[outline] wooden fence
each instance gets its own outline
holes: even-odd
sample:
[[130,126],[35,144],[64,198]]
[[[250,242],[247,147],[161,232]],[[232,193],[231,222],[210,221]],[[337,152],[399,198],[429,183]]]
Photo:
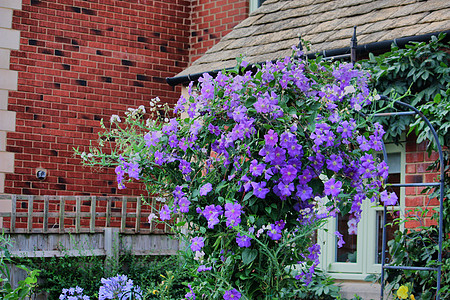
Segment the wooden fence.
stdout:
[[164,224],[148,223],[148,217],[160,204],[155,197],[150,199],[151,205],[144,204],[142,197],[106,197],[84,196],[39,196],[17,195],[0,195],[0,200],[11,200],[11,212],[0,212],[0,218],[4,218],[2,223],[10,225],[3,228],[6,233],[88,233],[103,232],[103,228],[113,227],[119,229],[120,233],[134,234],[139,233],[154,233],[159,234],[171,232]]

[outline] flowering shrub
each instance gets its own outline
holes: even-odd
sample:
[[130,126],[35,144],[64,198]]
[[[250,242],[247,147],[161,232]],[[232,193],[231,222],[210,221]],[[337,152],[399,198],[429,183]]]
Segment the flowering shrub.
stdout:
[[[100,146],[80,155],[87,165],[115,166],[119,188],[124,189],[129,180],[139,180],[146,184],[149,194],[165,195],[169,200],[159,208],[159,219],[164,222],[179,216],[178,227],[187,226],[189,247],[186,252],[188,258],[197,262],[197,268],[185,299],[277,299],[283,289],[283,296],[294,295],[297,287],[310,282],[318,261],[320,246],[312,242],[311,235],[325,218],[343,214],[350,214],[349,231],[356,234],[362,201],[381,201],[388,205],[396,204],[396,195],[380,191],[388,169],[386,162],[379,162],[374,154],[382,149],[383,128],[364,114],[378,98],[367,89],[367,74],[348,64],[331,64],[320,61],[303,61],[288,57],[283,60],[254,67],[252,71],[245,72],[246,63],[241,60],[236,68],[229,72],[220,72],[215,79],[206,73],[200,78],[198,88],[189,84],[189,98],[181,97],[173,112],[175,117],[155,115],[155,99],[152,103],[151,118],[145,120],[146,108],[129,109],[123,122],[117,115],[110,119],[110,129],[101,134]],[[103,150],[108,144],[112,150]],[[344,242],[338,232],[341,246]]]

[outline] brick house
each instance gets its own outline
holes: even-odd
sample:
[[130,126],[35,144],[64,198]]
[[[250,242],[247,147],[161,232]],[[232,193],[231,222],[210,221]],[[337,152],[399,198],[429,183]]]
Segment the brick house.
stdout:
[[[178,99],[182,87],[170,87],[165,81],[166,77],[175,76],[224,36],[237,24],[248,16],[249,2],[245,0],[197,1],[179,0],[166,1],[158,0],[1,0],[0,8],[0,194],[15,195],[53,196],[50,210],[58,211],[58,196],[140,196],[143,192],[143,186],[137,183],[131,185],[125,190],[118,190],[114,172],[110,169],[98,171],[82,166],[80,158],[74,157],[73,147],[80,147],[80,151],[87,151],[91,139],[95,140],[100,129],[100,120],[104,119],[108,127],[111,114],[123,115],[128,107],[148,106],[149,100],[158,96],[166,103],[174,104]],[[11,198],[0,199],[0,212],[11,211]],[[27,204],[20,200],[16,205],[21,212],[27,211]],[[16,228],[26,227],[26,219],[16,219]],[[65,203],[69,210],[75,209],[76,203],[71,201]],[[81,203],[81,209],[89,212],[88,201]],[[121,202],[113,200],[113,207],[120,210]],[[43,210],[43,204],[35,201],[35,206]],[[106,206],[105,201],[97,201],[97,206]],[[6,222],[3,227],[9,228],[10,223]]]
[[[169,78],[168,82],[173,85],[180,84],[199,77],[203,73],[234,67],[235,58],[242,54],[248,63],[258,63],[278,59],[292,54],[291,46],[299,44],[299,36],[305,40],[311,42],[311,49],[305,51],[309,56],[321,55],[326,58],[346,60],[350,61],[350,42],[356,25],[358,45],[356,51],[358,58],[366,58],[370,52],[377,54],[389,51],[392,43],[396,43],[400,47],[411,41],[428,41],[431,36],[443,32],[450,33],[450,2],[441,0],[427,1],[319,1],[298,1],[266,0],[263,5],[237,26],[218,43],[174,78]],[[342,292],[344,297],[351,298],[356,293],[365,299],[379,298],[380,287],[362,281],[368,274],[381,273],[381,264],[382,208],[370,207],[370,203],[364,203],[364,216],[358,227],[358,236],[347,235],[347,221],[344,217],[331,221],[326,226],[329,232],[319,231],[319,240],[322,244],[321,268],[336,279],[345,281]],[[437,153],[427,156],[425,143],[417,144],[414,136],[403,137],[401,145],[386,142],[390,167],[390,183],[419,183],[436,181],[437,175],[426,170],[429,165],[437,159]],[[421,193],[423,188],[415,187],[397,188],[400,204],[396,209],[403,214],[418,207],[436,207],[440,203],[435,199],[430,199]],[[333,232],[337,230],[343,233],[346,246],[337,249],[337,242]],[[415,221],[407,222],[404,226],[408,228],[431,224],[431,220],[425,220],[425,225]],[[388,229],[388,240],[392,235],[395,228]]]
[[[433,33],[450,31],[450,2],[443,0],[332,1],[238,0],[170,0],[1,0],[0,8],[0,193],[7,195],[64,196],[140,196],[143,187],[137,183],[118,191],[113,170],[94,171],[82,166],[80,159],[73,156],[73,147],[80,147],[81,151],[88,149],[89,141],[96,139],[100,120],[104,119],[107,127],[111,114],[122,114],[128,107],[147,106],[150,99],[159,96],[165,103],[174,104],[184,89],[175,83],[184,83],[206,72],[234,66],[236,56],[243,54],[252,63],[276,59],[291,54],[291,45],[298,45],[298,36],[312,43],[310,54],[319,53],[325,56],[341,57],[347,55],[354,26],[358,26],[359,57],[364,57],[369,52],[387,51],[394,40],[401,44],[411,40],[427,40]],[[388,146],[400,181],[407,182],[431,181],[436,175],[426,173],[425,169],[435,157],[429,157],[424,153],[425,145],[416,145],[413,138],[406,140],[403,147]],[[334,241],[330,241],[323,254],[322,267],[337,279],[360,280],[366,275],[377,271],[376,252],[353,251],[358,255],[355,262],[341,262],[335,254]],[[401,208],[425,205],[426,199],[416,187],[401,190]],[[372,211],[365,228],[366,236],[377,237],[378,212]],[[354,247],[376,249],[377,243],[376,238],[354,241]],[[0,199],[0,212],[11,210],[11,199]],[[27,227],[26,221],[17,219],[17,227]],[[45,179],[37,178],[37,171],[45,171]],[[18,208],[27,211],[27,203],[20,203]],[[120,210],[121,202],[119,197],[113,204]],[[98,201],[98,212],[107,202]],[[90,203],[82,203],[81,207],[88,210]],[[56,212],[59,208],[57,200],[52,207]],[[3,228],[12,225],[4,220]],[[165,77],[171,78],[169,86],[166,82]],[[408,223],[412,228],[418,224]]]

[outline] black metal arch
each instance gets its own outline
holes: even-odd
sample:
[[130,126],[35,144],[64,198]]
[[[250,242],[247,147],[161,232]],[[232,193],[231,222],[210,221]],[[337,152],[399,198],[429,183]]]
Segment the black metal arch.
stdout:
[[[385,269],[414,270],[433,271],[437,271],[437,283],[436,300],[440,300],[441,276],[442,254],[443,230],[443,204],[444,182],[444,162],[442,149],[436,132],[429,120],[418,110],[409,104],[399,101],[395,101],[383,95],[381,97],[382,100],[387,100],[394,103],[395,105],[408,111],[372,114],[373,117],[412,115],[419,115],[428,126],[432,133],[435,140],[440,162],[439,166],[440,170],[440,182],[413,183],[387,184],[393,187],[440,187],[439,204],[439,236],[438,265],[435,267],[425,267],[403,266],[393,266],[386,264],[386,218],[387,210],[386,206],[384,207],[383,222],[382,249],[381,289],[380,299],[384,299],[384,289],[385,285],[384,278]],[[382,143],[384,160],[387,162],[387,155],[384,143]]]

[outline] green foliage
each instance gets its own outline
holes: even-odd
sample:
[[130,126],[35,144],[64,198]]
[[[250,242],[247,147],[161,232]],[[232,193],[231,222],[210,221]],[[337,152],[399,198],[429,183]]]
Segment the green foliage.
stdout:
[[[438,232],[436,226],[432,226],[427,228],[422,228],[417,231],[397,231],[394,239],[389,242],[389,251],[392,258],[391,265],[400,266],[433,267],[437,267],[438,249]],[[408,285],[412,287],[412,293],[418,299],[434,299],[436,291],[436,272],[429,271],[409,270],[390,270],[387,273],[387,288],[393,291],[397,290],[402,285]],[[447,299],[450,297],[450,241],[444,238],[443,245],[443,255],[440,298]]]
[[32,268],[40,268],[42,271],[39,277],[40,283],[36,290],[45,291],[49,294],[49,300],[57,300],[63,288],[66,288],[78,286],[84,289],[84,295],[98,295],[99,288],[101,284],[101,278],[106,278],[112,275],[120,274],[126,275],[133,280],[134,285],[140,286],[147,299],[181,299],[185,293],[185,286],[182,282],[189,281],[187,274],[187,266],[182,264],[177,256],[156,258],[148,256],[142,257],[137,257],[130,254],[122,255],[120,260],[116,262],[114,267],[105,266],[105,257],[92,256],[69,257],[69,256],[45,258],[32,258],[23,262]]
[[11,275],[10,270],[8,265],[13,263],[11,259],[10,254],[7,247],[11,245],[10,239],[2,233],[0,236],[0,293],[1,299],[8,300],[22,300],[31,295],[31,294],[36,286],[37,281],[37,277],[41,271],[37,270],[30,270],[25,266],[21,265],[17,265],[17,267],[25,271],[27,275],[25,279],[18,282],[18,285],[15,289],[11,284]]
[[105,276],[104,262],[104,258],[93,256],[70,257],[66,255],[62,257],[36,258],[30,259],[24,262],[32,268],[38,268],[41,270],[39,287],[37,288],[41,291],[46,291],[49,295],[49,300],[57,300],[63,288],[68,288],[78,286],[82,287],[86,295],[93,295],[98,292],[101,282],[101,278]]
[[[391,51],[378,56],[370,55],[369,59],[361,62],[363,67],[372,73],[371,85],[381,94],[394,98],[403,96],[402,101],[412,105],[424,113],[438,132],[442,145],[449,145],[450,135],[448,129],[450,125],[450,103],[449,99],[450,91],[450,54],[445,51],[450,49],[449,45],[442,43],[444,36],[443,34],[437,38],[433,36],[429,43],[417,42],[406,45],[403,50],[393,45]],[[386,138],[397,140],[405,130],[414,130],[418,137],[418,142],[425,140],[433,140],[431,133],[425,124],[420,118],[411,116],[384,117],[383,122],[387,129]]]
[[[412,105],[422,112],[429,120],[436,131],[441,145],[449,147],[450,143],[450,45],[442,42],[446,35],[442,34],[438,37],[433,37],[429,43],[422,42],[409,44],[403,49],[393,46],[391,52],[378,56],[371,55],[369,60],[362,62],[363,67],[370,70],[373,75],[371,85],[380,93],[393,98],[402,97],[402,101]],[[404,231],[398,231],[394,240],[389,243],[393,265],[414,266],[436,266],[437,254],[437,230],[434,226],[410,232]],[[413,287],[413,294],[423,299],[432,299],[435,293],[436,281],[436,274],[432,272],[408,270],[387,270],[389,287],[396,291],[402,284],[411,283]],[[435,140],[427,124],[418,116],[403,116],[399,117],[386,117],[382,121],[385,126],[388,138],[397,141],[403,132],[414,132],[417,137],[417,142],[430,141],[433,147],[429,147],[428,151],[436,150]],[[444,152],[444,209],[443,213],[444,223],[443,232],[446,237],[450,231],[450,205],[448,200],[450,196],[449,157],[448,147]],[[450,285],[449,265],[450,261],[450,248],[448,240],[444,238],[443,249],[442,282],[441,299],[449,297]],[[429,198],[439,197],[440,190],[437,188],[433,190],[425,188],[424,193],[431,192]],[[439,170],[439,159],[428,169]],[[439,214],[435,213],[432,217],[437,220]]]
[[[285,297],[290,300],[294,294],[298,299],[311,300],[323,300],[340,299],[340,286],[336,285],[332,278],[321,271],[317,271],[313,276],[311,284],[308,286],[303,286],[299,287],[294,293],[291,287],[283,289],[282,297]],[[287,297],[286,296],[291,296]]]

